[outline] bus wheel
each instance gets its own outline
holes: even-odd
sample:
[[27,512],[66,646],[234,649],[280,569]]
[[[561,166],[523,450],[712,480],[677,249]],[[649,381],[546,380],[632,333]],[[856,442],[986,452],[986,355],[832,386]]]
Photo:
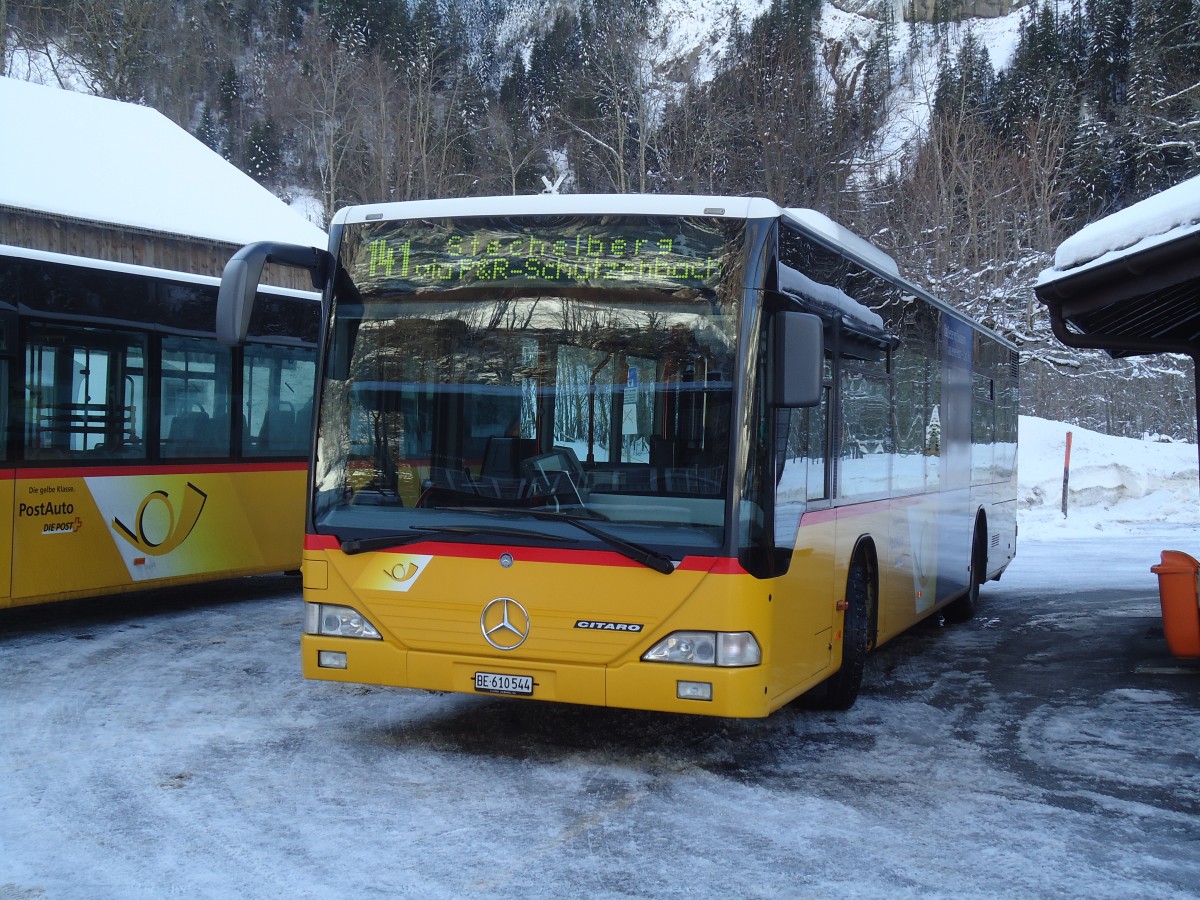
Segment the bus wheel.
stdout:
[[947,621],[953,623],[962,623],[973,619],[979,610],[980,589],[985,576],[986,566],[986,555],[984,551],[981,535],[987,532],[980,521],[976,527],[972,547],[972,557],[970,571],[970,584],[966,593],[945,607],[944,615]]
[[847,607],[844,617],[842,659],[841,669],[812,692],[809,705],[813,708],[828,710],[847,710],[852,707],[859,693],[870,643],[870,611],[874,594],[874,586],[868,568],[859,560],[852,565],[848,575],[846,595]]

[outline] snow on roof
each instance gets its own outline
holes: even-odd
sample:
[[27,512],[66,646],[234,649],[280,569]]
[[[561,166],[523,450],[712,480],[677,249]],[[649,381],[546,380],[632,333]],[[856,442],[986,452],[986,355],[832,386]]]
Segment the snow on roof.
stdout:
[[779,267],[779,280],[781,290],[802,295],[840,314],[849,324],[857,324],[860,330],[865,329],[870,332],[883,332],[885,325],[883,318],[836,287],[817,282],[795,269],[781,263]]
[[1129,256],[1200,231],[1200,176],[1197,176],[1087,226],[1063,242],[1057,250],[1053,267],[1042,272],[1038,280],[1039,285]]
[[0,144],[0,204],[50,214],[238,244],[262,239],[325,247],[326,234],[206,146],[153,109],[0,77],[0,119],[15,125]]
[[894,258],[878,247],[818,211],[804,208],[790,208],[785,211],[790,217],[811,231],[824,237],[835,244],[857,254],[883,272],[899,276],[899,268]]

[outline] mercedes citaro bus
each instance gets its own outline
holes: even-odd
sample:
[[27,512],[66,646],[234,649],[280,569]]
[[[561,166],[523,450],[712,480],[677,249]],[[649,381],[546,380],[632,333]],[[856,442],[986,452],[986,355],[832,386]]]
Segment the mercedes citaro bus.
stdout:
[[262,265],[268,260],[308,268],[324,290],[304,556],[303,671],[308,678],[733,717],[763,716],[802,694],[829,708],[847,708],[857,696],[867,652],[937,611],[952,619],[972,616],[981,583],[998,578],[1015,554],[1017,356],[1013,346],[902,278],[890,257],[817,213],[752,197],[542,195],[410,202],[352,207],[334,217],[328,249],[261,243],[243,248],[229,263],[222,283],[218,335],[231,346],[242,343]]

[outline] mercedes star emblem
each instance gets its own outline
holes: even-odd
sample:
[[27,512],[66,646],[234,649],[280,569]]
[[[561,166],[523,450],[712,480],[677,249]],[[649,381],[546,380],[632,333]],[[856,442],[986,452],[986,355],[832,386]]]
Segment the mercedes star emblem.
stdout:
[[501,597],[491,601],[484,607],[480,621],[482,633],[486,641],[495,648],[504,651],[516,649],[527,639],[530,629],[530,621],[528,613],[521,604],[511,598]]

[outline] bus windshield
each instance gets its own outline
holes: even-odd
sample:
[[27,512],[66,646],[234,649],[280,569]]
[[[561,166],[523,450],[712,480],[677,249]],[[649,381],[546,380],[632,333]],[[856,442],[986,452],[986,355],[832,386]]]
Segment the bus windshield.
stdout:
[[563,217],[414,220],[346,225],[333,294],[314,474],[314,526],[351,549],[431,539],[583,547],[650,548],[659,555],[715,554],[724,545],[739,311],[744,222],[640,216],[604,219]]

